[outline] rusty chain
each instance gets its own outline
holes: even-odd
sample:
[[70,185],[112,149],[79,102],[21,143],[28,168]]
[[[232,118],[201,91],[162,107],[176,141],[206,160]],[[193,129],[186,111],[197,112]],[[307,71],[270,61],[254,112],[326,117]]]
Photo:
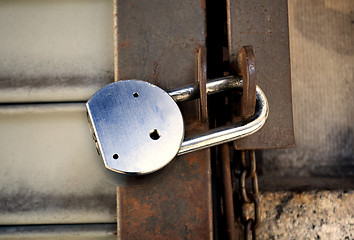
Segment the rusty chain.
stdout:
[[[244,239],[248,240],[250,235],[252,235],[252,239],[256,240],[256,231],[258,226],[260,222],[260,204],[259,199],[258,180],[256,170],[256,159],[254,149],[249,151],[241,151],[241,171],[239,175],[239,186],[241,205],[240,218],[242,223],[244,227]],[[252,206],[253,210],[253,216],[251,217],[247,216],[246,211],[248,206]],[[246,178],[251,180],[252,189],[247,190],[246,183]],[[248,153],[248,158],[246,157],[246,153]],[[246,163],[248,159],[248,164]]]
[[[232,164],[234,168],[232,174],[233,183],[238,179],[239,185],[239,189],[236,193],[236,184],[233,184],[233,197],[232,195],[234,205],[232,209],[227,203],[228,199],[225,192],[225,208],[234,210],[233,220],[239,222],[243,225],[243,238],[248,240],[251,235],[252,239],[256,239],[256,231],[260,221],[260,205],[259,198],[258,181],[256,169],[256,159],[254,150],[244,151],[246,150],[239,151],[238,141],[234,141],[234,149],[242,155]],[[243,90],[241,96],[232,94],[233,102],[238,103],[232,105],[232,121],[235,122],[241,119],[243,120],[248,118],[254,114],[256,107],[256,89],[257,83],[255,62],[256,62],[253,46],[249,45],[242,47],[233,58],[230,65],[231,67],[231,72],[241,76],[243,80]],[[230,235],[232,229],[229,225],[230,213],[226,214],[228,226],[227,227],[229,239],[235,239],[236,233]],[[247,189],[246,183],[247,179],[251,181],[251,189]],[[253,215],[249,216],[251,212]],[[240,231],[238,233],[242,235]]]

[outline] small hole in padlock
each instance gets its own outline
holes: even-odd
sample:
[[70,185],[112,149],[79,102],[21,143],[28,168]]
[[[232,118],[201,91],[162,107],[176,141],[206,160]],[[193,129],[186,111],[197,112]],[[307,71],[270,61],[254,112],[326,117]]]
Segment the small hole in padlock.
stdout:
[[140,95],[139,94],[138,92],[134,92],[133,95],[134,98],[136,98]]
[[119,157],[119,155],[118,154],[114,154],[113,157],[114,159],[118,159]]
[[160,137],[161,136],[158,130],[156,129],[155,129],[151,131],[150,134],[150,138],[154,140],[158,140]]

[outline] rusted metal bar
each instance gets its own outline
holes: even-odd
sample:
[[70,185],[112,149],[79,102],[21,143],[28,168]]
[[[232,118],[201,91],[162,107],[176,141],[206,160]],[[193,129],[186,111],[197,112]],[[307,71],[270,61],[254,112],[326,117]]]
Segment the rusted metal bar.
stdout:
[[204,48],[200,48],[197,55],[197,81],[199,86],[200,100],[199,99],[200,104],[199,113],[200,117],[200,121],[204,123],[207,122],[208,118],[207,96],[207,86],[206,88],[207,80],[207,76],[206,49]]
[[223,144],[218,148],[220,149],[222,174],[223,184],[223,196],[224,209],[225,209],[224,213],[226,217],[226,225],[228,237],[229,240],[234,240],[236,237],[235,221],[233,201],[233,191],[231,179],[231,171],[230,162],[229,147],[227,143]]
[[[194,85],[198,65],[194,64],[199,49],[205,47],[205,1],[183,1],[165,0],[139,1],[115,0],[116,44],[115,55],[116,80],[129,79],[138,79],[150,82],[168,91],[183,86]],[[147,181],[143,178],[140,183],[117,188],[117,207],[118,239],[213,239],[213,219],[211,185],[210,150],[207,149],[178,157],[165,168],[167,174],[160,174],[151,181]],[[186,133],[192,135],[208,129],[208,124],[200,122],[198,113],[200,105],[196,100],[179,104],[184,117]],[[202,60],[199,69],[204,69]]]

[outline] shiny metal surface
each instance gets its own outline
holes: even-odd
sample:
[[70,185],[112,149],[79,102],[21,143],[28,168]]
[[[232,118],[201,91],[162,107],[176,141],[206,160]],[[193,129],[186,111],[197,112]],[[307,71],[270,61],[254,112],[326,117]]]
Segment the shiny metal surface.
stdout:
[[[237,89],[241,91],[242,89],[242,81],[241,77],[237,76],[225,76],[227,77],[218,78],[210,80],[207,81],[206,86],[206,91],[208,95],[211,94],[217,93],[232,89],[237,90]],[[182,102],[191,100],[196,98],[199,97],[199,88],[196,88],[192,85],[186,87],[170,91],[167,93],[177,102]]]
[[258,131],[265,123],[268,117],[269,109],[267,99],[265,95],[261,89],[257,86],[256,90],[257,94],[256,111],[254,115],[244,121],[239,122],[226,126],[210,130],[197,136],[195,136],[185,139],[178,153],[180,155],[203,149],[227,142],[236,140],[250,135]]
[[[126,174],[147,174],[158,170],[170,162],[176,155],[180,155],[207,148],[248,136],[258,131],[266,122],[269,110],[266,97],[262,90],[257,86],[257,105],[255,114],[244,121],[210,130],[196,136],[186,138],[182,143],[184,132],[183,119],[180,111],[173,99],[180,101],[186,101],[194,98],[199,92],[198,88],[188,87],[167,93],[161,89],[149,83],[137,80],[126,80],[113,83],[98,91],[87,103],[87,108],[94,140],[107,168],[113,171]],[[242,80],[234,77],[215,79],[207,83],[206,89],[209,94],[237,88],[242,89]]]
[[93,131],[96,137],[99,149],[106,167],[111,170],[121,173],[130,174],[145,174],[153,172],[161,168],[170,162],[174,158],[178,151],[182,142],[184,134],[184,127],[182,115],[175,101],[164,91],[158,87],[146,82],[135,80],[126,80],[112,83],[98,91],[87,103],[87,108]]

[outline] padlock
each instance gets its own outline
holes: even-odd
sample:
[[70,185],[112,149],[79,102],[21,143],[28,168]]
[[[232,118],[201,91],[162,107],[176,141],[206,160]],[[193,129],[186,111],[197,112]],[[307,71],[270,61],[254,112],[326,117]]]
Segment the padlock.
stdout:
[[162,89],[147,82],[135,80],[114,82],[100,90],[87,102],[87,108],[93,130],[97,140],[98,147],[107,168],[121,173],[140,174],[145,174],[158,170],[167,164],[178,152],[184,137],[184,127],[182,115],[175,101]]
[[[167,92],[150,83],[138,80],[125,80],[112,83],[96,92],[86,104],[90,126],[97,148],[103,159],[106,168],[122,174],[141,175],[155,172],[169,163],[175,156],[214,146],[248,136],[259,130],[265,123],[268,116],[268,102],[262,90],[257,86],[257,101],[255,114],[244,121],[210,130],[202,134],[184,139],[184,125],[182,115],[176,103],[193,99],[199,94],[198,89],[191,86]],[[242,89],[242,79],[232,76],[212,80],[207,82],[206,87],[207,95],[231,89]]]

